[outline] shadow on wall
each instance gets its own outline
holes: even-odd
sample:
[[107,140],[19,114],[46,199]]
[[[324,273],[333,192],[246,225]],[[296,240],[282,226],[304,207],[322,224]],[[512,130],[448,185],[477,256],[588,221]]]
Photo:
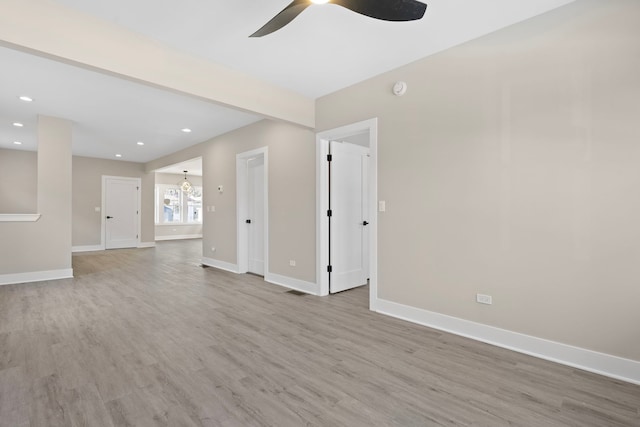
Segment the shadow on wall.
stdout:
[[0,214],[36,213],[37,209],[37,153],[35,152],[20,150],[0,149]]

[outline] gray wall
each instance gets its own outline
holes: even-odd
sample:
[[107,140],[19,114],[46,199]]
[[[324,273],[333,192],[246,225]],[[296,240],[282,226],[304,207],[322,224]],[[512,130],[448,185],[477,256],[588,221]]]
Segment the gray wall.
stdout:
[[[236,154],[268,146],[269,170],[269,272],[315,283],[315,137],[312,131],[289,124],[268,120],[264,120],[257,123],[215,138],[206,142],[146,164],[148,171],[197,157],[203,157],[203,197],[205,206],[215,206],[216,212],[204,212],[203,241],[203,256],[232,264],[237,264],[236,222]],[[221,195],[217,190],[218,185],[224,185],[224,191]],[[296,267],[288,266],[291,259],[296,259]]]
[[[70,202],[72,206],[72,243],[73,247],[84,246],[95,246],[101,244],[101,212],[96,212],[95,207],[101,207],[102,199],[102,175],[141,178],[142,184],[142,229],[141,239],[142,243],[155,241],[154,208],[154,192],[155,178],[153,173],[145,173],[143,164],[130,162],[72,156],[72,194]],[[37,170],[40,166],[45,167],[52,160],[35,152],[1,149],[0,154],[0,213],[33,213],[40,212],[37,208],[37,196],[62,197],[61,189],[56,189],[45,194],[38,191],[37,179],[38,175]],[[56,268],[18,267],[28,262],[28,257],[23,257],[19,262],[12,256],[7,258],[7,266],[0,273],[15,273],[50,270]],[[52,231],[43,229],[41,225],[35,225],[27,223],[8,223],[0,225],[3,229],[22,230],[38,229],[43,236],[50,236]],[[178,234],[201,234],[201,226],[188,226],[186,231],[181,229]],[[62,162],[55,163],[54,158],[55,175],[65,175]],[[24,252],[29,252],[29,245],[34,243],[25,241],[18,246],[24,246]],[[20,251],[12,251],[7,245],[5,253],[20,253]],[[46,161],[43,165],[38,165],[38,156]],[[16,191],[12,188],[20,182],[20,191]],[[200,178],[195,176],[193,182],[200,182]],[[71,166],[68,172],[71,177]],[[45,223],[39,220],[38,224]]]
[[[99,246],[101,239],[101,212],[95,212],[95,207],[102,207],[102,175],[133,177],[140,177],[142,181],[142,242],[154,242],[153,204],[154,175],[145,173],[143,164],[127,162],[71,156],[70,141],[64,140],[67,123],[62,120],[44,117],[40,132],[38,153],[7,150],[0,150],[0,163],[7,163],[7,168],[0,168],[0,180],[13,180],[19,178],[24,181],[24,196],[17,198],[10,196],[13,201],[3,213],[41,213],[42,217],[35,223],[0,223],[4,244],[0,244],[1,257],[0,274],[5,274],[67,269],[71,267],[71,246]],[[56,245],[56,250],[40,249]],[[55,210],[54,215],[44,210]],[[32,184],[37,179],[36,189]],[[37,205],[32,200],[35,196]],[[55,208],[49,207],[55,203]]]
[[[377,77],[317,100],[316,127],[320,131],[374,117],[379,117],[379,199],[387,201],[387,211],[379,216],[379,295],[382,299],[639,361],[640,342],[637,338],[640,264],[640,203],[636,193],[640,182],[640,126],[640,56],[638,51],[640,2],[628,0],[602,2],[579,0],[571,5]],[[235,154],[259,147],[269,146],[270,272],[309,281],[315,281],[315,152],[313,131],[273,121],[263,121],[145,165],[90,159],[73,161],[74,201],[87,200],[73,207],[75,246],[100,243],[95,213],[102,175],[142,176],[143,241],[154,240],[153,195],[154,176],[146,171],[202,155],[205,174],[205,205],[216,205],[216,212],[206,212],[202,255],[236,264]],[[0,223],[0,273],[65,269],[71,267],[71,180],[70,123],[45,117],[39,134],[45,142],[39,147],[37,209],[43,216],[37,223]],[[406,80],[410,89],[404,97],[394,97],[389,89],[396,80]],[[489,307],[474,303],[475,292],[492,294],[495,302]],[[222,195],[214,190],[219,183],[226,187]],[[296,258],[298,267],[290,268],[287,260]]]
[[70,121],[44,116],[38,116],[37,189],[37,212],[42,215],[37,222],[0,222],[0,274],[17,274],[29,272],[57,271],[68,277],[71,267],[71,141],[72,125]]
[[37,153],[28,151],[4,149],[0,149],[0,213],[36,213],[37,205]]
[[[640,1],[597,2],[588,0],[576,3],[318,99],[317,124],[320,131],[374,117],[379,117],[379,199],[387,201],[387,212],[379,214],[379,297],[394,302],[639,361],[640,278],[640,125]],[[393,96],[390,89],[397,79],[408,82],[408,93],[402,97]],[[476,292],[493,295],[494,304],[486,307],[475,302]]]
[[144,165],[139,163],[73,156],[73,246],[90,246],[101,245],[101,226],[102,212],[96,212],[94,207],[101,207],[102,201],[102,175],[141,178],[142,187],[141,200],[141,242],[154,242],[154,174],[148,174],[144,172]]

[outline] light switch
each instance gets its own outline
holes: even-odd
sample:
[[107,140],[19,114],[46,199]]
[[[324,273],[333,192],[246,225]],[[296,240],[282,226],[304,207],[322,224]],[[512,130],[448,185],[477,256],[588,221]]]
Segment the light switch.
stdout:
[[101,208],[99,207],[95,207],[95,212],[100,212],[101,210]]
[[385,212],[386,210],[386,201],[379,201],[379,208],[378,206],[379,212]]

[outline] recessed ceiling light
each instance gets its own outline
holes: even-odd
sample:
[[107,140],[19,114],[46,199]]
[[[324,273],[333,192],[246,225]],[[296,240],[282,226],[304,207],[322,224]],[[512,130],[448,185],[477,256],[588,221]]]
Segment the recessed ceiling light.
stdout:
[[141,146],[145,145],[144,142],[140,141],[139,142],[138,140],[137,145]]
[[180,130],[185,133],[189,133],[193,131],[192,130],[188,128],[184,128]]
[[19,99],[25,102],[32,102],[33,100],[34,99],[28,96],[20,96]]
[[120,158],[123,156],[120,154],[115,154],[115,157]]
[[311,0],[312,3],[317,4],[323,4],[328,3],[329,0]]
[[25,126],[23,124],[18,122],[14,122],[13,125],[13,126],[17,127],[21,127]]
[[18,141],[17,141],[12,142],[16,145],[22,145],[22,142]]

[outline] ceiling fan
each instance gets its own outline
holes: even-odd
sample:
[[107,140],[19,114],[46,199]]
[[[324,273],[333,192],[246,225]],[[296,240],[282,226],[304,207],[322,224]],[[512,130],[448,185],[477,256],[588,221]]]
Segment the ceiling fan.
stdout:
[[288,24],[308,7],[315,3],[316,4],[332,3],[346,8],[354,12],[377,19],[388,21],[410,21],[422,19],[426,10],[427,4],[415,0],[294,0],[279,13],[262,27],[249,37],[261,37],[276,31]]

